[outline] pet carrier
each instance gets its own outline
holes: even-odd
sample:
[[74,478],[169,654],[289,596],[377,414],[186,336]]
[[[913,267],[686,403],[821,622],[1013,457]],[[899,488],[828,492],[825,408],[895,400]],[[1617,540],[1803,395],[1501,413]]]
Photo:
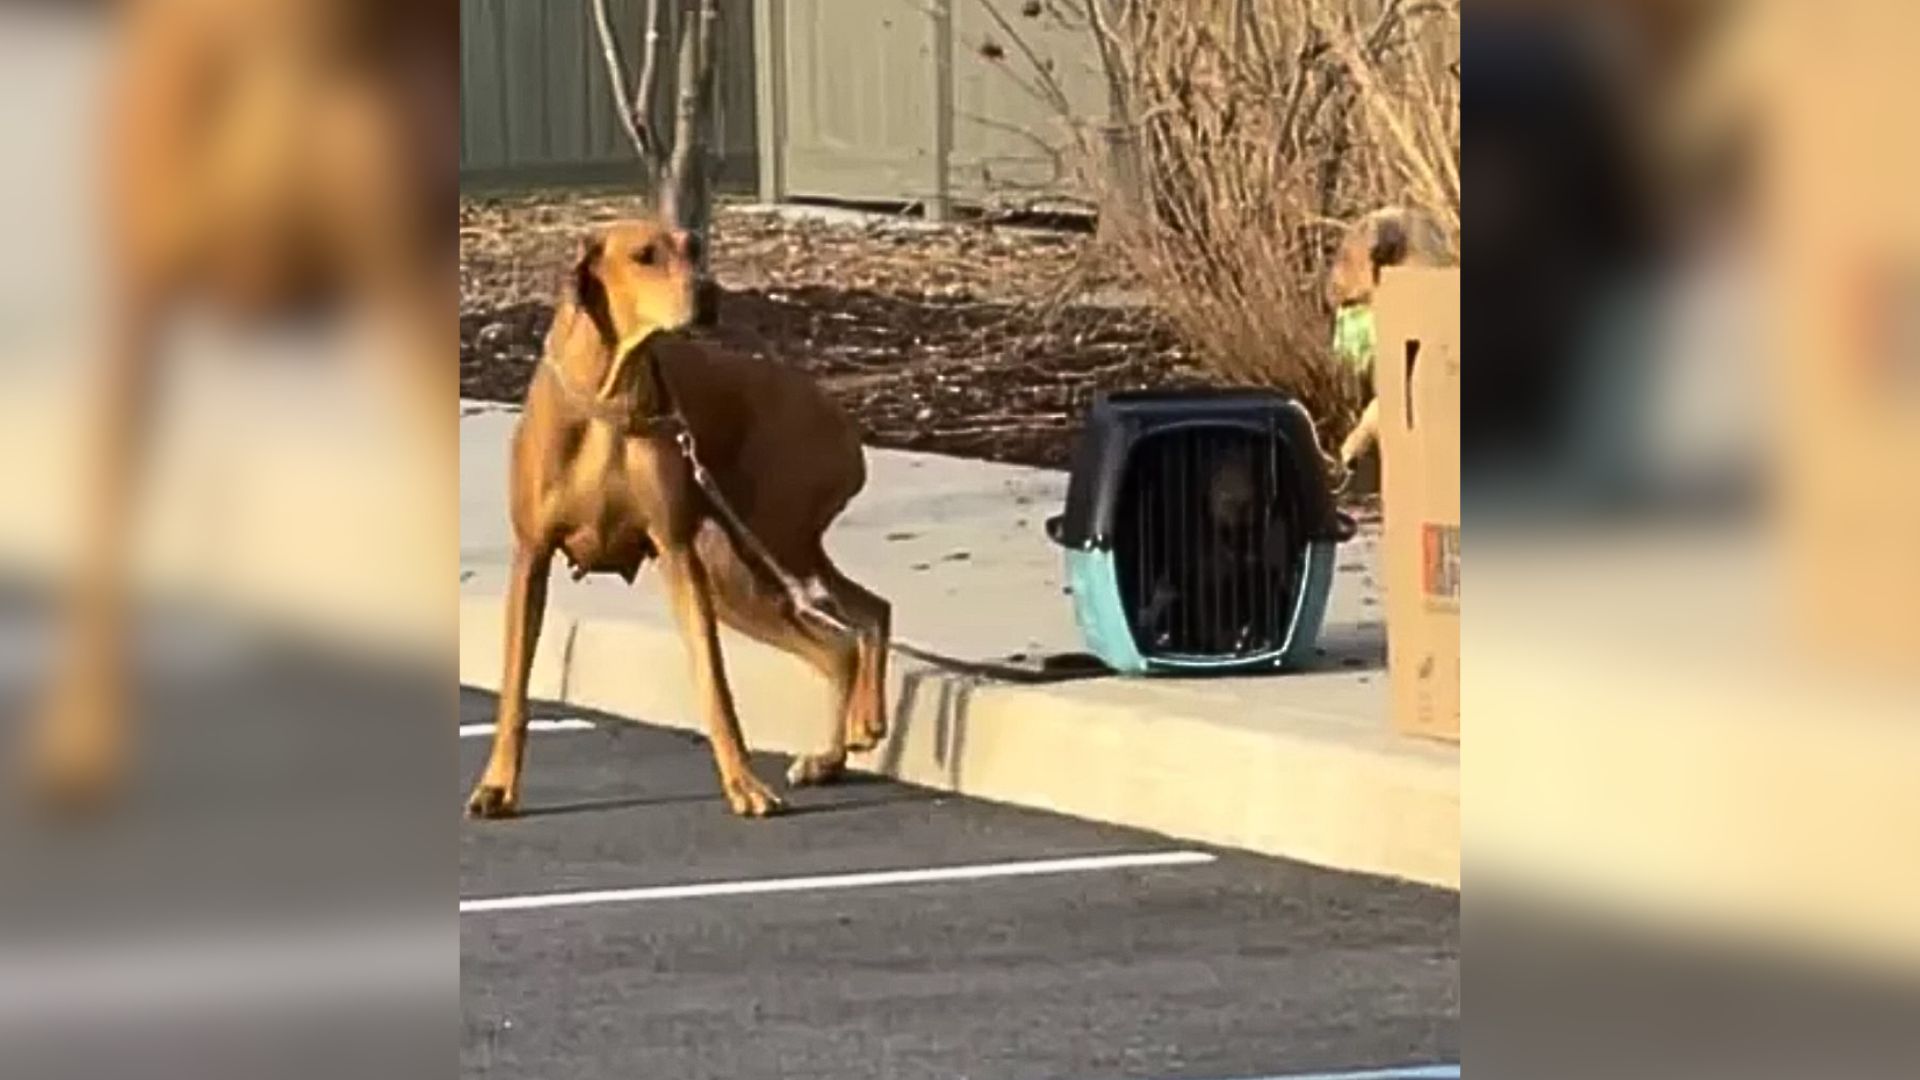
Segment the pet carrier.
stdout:
[[1335,544],[1352,536],[1352,522],[1334,508],[1310,420],[1304,408],[1288,396],[1263,391],[1112,392],[1095,400],[1075,454],[1064,513],[1047,521],[1048,536],[1063,548],[1078,623],[1091,651],[1122,672],[1217,672],[1295,668],[1310,654],[1318,635],[1332,577]]

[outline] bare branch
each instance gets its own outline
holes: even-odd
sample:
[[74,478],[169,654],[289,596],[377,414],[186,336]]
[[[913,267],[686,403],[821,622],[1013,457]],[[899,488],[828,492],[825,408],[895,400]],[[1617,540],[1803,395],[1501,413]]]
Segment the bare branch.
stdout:
[[[648,0],[646,24],[643,40],[643,55],[638,84],[635,88],[631,110],[638,131],[645,144],[645,153],[657,166],[662,154],[662,148],[652,125],[652,106],[657,60],[660,50],[660,22],[661,0]],[[598,5],[606,0],[594,0]]]
[[1043,90],[1042,99],[1063,116],[1070,116],[1073,112],[1072,104],[1054,76],[1050,67],[1032,48],[1024,36],[1004,17],[990,0],[979,0],[981,7],[1022,53],[1035,72],[1039,87]]
[[1449,229],[1458,231],[1461,200],[1461,183],[1456,162],[1450,154],[1430,155],[1423,151],[1404,117],[1390,103],[1374,77],[1373,71],[1349,38],[1331,34],[1334,48],[1360,92],[1369,112],[1388,132],[1399,148],[1405,165],[1427,190],[1428,200],[1447,216]]
[[618,47],[612,31],[606,0],[590,0],[608,79],[615,103],[615,109],[627,134],[637,153],[646,156],[646,148],[628,103],[625,68],[618,51]]

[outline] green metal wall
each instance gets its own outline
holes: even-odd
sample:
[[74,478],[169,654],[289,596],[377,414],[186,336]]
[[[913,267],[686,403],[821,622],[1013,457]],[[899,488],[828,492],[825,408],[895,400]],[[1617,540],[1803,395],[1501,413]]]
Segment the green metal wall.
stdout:
[[[462,75],[461,174],[463,191],[553,185],[622,184],[637,178],[636,158],[617,117],[588,0],[461,0]],[[756,184],[754,29],[752,0],[722,0],[717,77],[722,189],[751,191]],[[676,3],[661,0],[664,43],[653,90],[653,118],[662,137],[671,137]],[[608,0],[609,13],[631,79],[636,78],[645,21],[645,0]]]
[[[767,199],[810,198],[925,204],[936,213],[952,201],[1032,198],[1075,191],[1058,154],[1073,141],[1060,105],[1036,93],[1035,61],[1046,64],[1080,125],[1105,115],[1105,90],[1091,37],[1023,17],[1013,0],[723,0],[718,78],[722,190],[757,191]],[[613,107],[588,0],[462,0],[462,180],[464,190],[622,183],[635,175],[634,159]],[[641,48],[646,0],[608,0],[630,76]],[[670,134],[674,66],[671,48],[663,53],[654,89],[654,117],[661,133]],[[1029,57],[993,16],[1005,17],[1036,55]],[[672,43],[674,0],[663,0],[663,32]]]

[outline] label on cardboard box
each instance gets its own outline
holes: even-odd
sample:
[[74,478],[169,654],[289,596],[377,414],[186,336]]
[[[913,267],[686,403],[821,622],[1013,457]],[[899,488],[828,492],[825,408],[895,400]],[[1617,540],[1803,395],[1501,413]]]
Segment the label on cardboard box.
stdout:
[[1422,525],[1422,588],[1429,609],[1458,610],[1460,579],[1460,526],[1428,522]]

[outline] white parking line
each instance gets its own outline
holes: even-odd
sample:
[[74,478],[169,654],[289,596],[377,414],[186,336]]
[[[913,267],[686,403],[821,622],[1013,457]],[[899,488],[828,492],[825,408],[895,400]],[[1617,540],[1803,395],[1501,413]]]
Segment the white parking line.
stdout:
[[[529,733],[546,733],[593,730],[596,726],[588,721],[575,718],[564,718],[560,719],[535,719],[528,722]],[[491,722],[459,725],[459,736],[463,738],[488,737],[494,734],[497,726]]]
[[616,903],[630,903],[697,898],[951,882],[1109,870],[1206,864],[1216,860],[1216,856],[1202,851],[1178,850],[1158,852],[1128,853],[1014,862],[722,882],[715,882],[469,899],[459,902],[460,914],[467,914]]
[[326,926],[293,924],[201,934],[152,932],[143,937],[54,943],[9,944],[0,948],[0,1034],[41,1029],[57,1024],[172,1018],[196,1013],[231,1018],[236,1010],[263,1009],[294,1003],[307,1007],[324,1002],[367,1002],[376,997],[398,1004],[444,1001],[458,990],[458,936],[452,925],[430,919],[393,919]]
[[1408,1065],[1401,1068],[1362,1068],[1356,1072],[1289,1072],[1284,1076],[1261,1076],[1247,1080],[1459,1080],[1459,1065]]

